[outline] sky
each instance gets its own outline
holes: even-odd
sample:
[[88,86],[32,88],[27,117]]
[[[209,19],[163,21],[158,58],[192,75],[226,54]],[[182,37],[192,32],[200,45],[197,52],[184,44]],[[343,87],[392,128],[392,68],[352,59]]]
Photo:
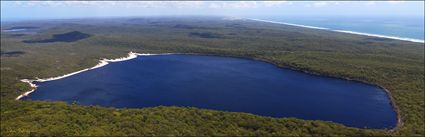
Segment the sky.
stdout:
[[239,16],[243,17],[256,16],[304,16],[308,15],[317,16],[420,16],[424,16],[424,1],[356,1],[290,1],[1,1],[1,21],[18,20],[49,19],[84,18],[95,17],[112,17],[159,16],[182,15],[207,15],[230,16]]

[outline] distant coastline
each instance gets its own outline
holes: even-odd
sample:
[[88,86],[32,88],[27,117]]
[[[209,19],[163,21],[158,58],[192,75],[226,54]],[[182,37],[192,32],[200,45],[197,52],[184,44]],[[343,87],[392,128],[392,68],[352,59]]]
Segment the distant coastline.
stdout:
[[393,36],[389,36],[377,34],[373,34],[360,32],[356,32],[347,30],[340,30],[327,28],[304,25],[289,23],[275,21],[258,19],[248,18],[242,18],[248,20],[264,22],[278,24],[288,25],[292,26],[308,28],[315,29],[326,30],[330,31],[346,33],[351,34],[367,36],[375,37],[392,39],[406,41],[418,43],[425,43],[425,40],[415,39],[411,38],[399,37]]

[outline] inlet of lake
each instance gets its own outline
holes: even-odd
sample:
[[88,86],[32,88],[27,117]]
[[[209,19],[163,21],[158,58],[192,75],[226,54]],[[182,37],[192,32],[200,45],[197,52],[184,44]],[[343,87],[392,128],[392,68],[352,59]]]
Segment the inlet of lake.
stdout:
[[244,112],[262,116],[267,116],[279,118],[288,117],[310,120],[320,120],[337,122],[347,126],[365,128],[392,128],[396,126],[397,118],[387,94],[382,88],[364,83],[309,74],[302,72],[278,67],[272,64],[255,60],[229,57],[194,55],[182,55],[175,54],[171,55],[137,56],[137,58],[125,61],[111,63],[103,67],[91,70],[58,80],[43,82],[33,82],[39,86],[35,91],[23,99],[28,100],[63,101],[70,103],[76,103],[84,105],[95,105],[120,108],[139,108],[161,106],[185,106],[234,112]]

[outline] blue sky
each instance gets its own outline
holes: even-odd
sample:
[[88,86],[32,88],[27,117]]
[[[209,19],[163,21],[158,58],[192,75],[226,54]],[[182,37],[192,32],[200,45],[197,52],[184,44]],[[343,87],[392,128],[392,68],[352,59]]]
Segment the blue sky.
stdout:
[[235,16],[259,16],[282,15],[286,16],[317,15],[325,16],[329,15],[344,16],[424,16],[424,2],[418,1],[414,2],[400,1],[366,1],[362,2],[356,1],[352,2],[332,1],[315,1],[311,2],[303,1],[231,1],[227,2],[223,1],[135,1],[123,1],[119,2],[109,1],[60,1],[56,2],[52,1],[1,1],[1,21],[25,19],[25,20],[36,19],[69,18],[102,17],[139,16],[172,15],[212,15]]

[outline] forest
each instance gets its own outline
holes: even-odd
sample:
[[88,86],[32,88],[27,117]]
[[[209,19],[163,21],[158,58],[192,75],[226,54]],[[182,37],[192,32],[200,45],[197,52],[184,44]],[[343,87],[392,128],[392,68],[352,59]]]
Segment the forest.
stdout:
[[[52,20],[28,21],[10,23],[6,22],[1,24],[2,30],[24,27],[37,28],[19,32],[1,32],[1,136],[61,136],[112,135],[116,136],[137,135],[167,136],[171,135],[200,136],[204,135],[231,136],[241,135],[246,136],[361,136],[423,136],[425,132],[424,120],[425,116],[424,73],[424,44],[411,42],[312,29],[242,19],[230,20],[219,17],[151,17],[147,18],[119,18]],[[141,53],[191,53],[243,57],[261,60],[280,66],[316,74],[360,81],[380,86],[388,90],[395,110],[399,115],[400,122],[395,129],[369,129],[348,127],[337,123],[289,118],[272,118],[245,113],[210,110],[190,107],[162,106],[141,109],[127,108],[120,109],[95,106],[85,106],[60,102],[14,100],[18,96],[32,88],[19,80],[24,79],[44,78],[58,76],[94,66],[103,58],[116,58],[125,56],[130,51]],[[77,34],[74,38],[67,34]],[[43,42],[27,42],[37,40]]]

